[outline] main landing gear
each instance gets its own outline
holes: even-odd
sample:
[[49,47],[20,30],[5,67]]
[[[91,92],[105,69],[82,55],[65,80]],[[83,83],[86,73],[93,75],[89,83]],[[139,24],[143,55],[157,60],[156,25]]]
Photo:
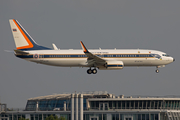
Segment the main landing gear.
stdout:
[[87,73],[90,74],[96,74],[97,73],[97,69],[96,68],[92,69],[91,68],[87,70]]

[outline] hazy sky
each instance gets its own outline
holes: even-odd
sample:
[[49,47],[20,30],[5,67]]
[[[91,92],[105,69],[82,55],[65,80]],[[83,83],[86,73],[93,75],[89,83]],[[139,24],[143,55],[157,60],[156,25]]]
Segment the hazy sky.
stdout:
[[[179,77],[180,71],[179,53],[180,49],[180,0],[98,0],[2,0],[0,6],[0,59],[0,98],[2,103],[7,103],[7,107],[20,108],[24,108],[28,98],[66,92],[83,91],[107,91],[116,95],[152,95],[156,96],[171,95],[180,95],[180,81]],[[9,19],[17,19],[38,44],[43,45],[48,47],[52,47],[52,43],[56,44],[58,48],[65,49],[81,49],[79,41],[83,41],[87,48],[136,48],[160,50],[169,54],[177,60],[164,68],[160,68],[160,73],[155,73],[155,67],[126,67],[122,70],[102,71],[100,69],[96,75],[88,75],[86,72],[87,68],[68,68],[48,66],[29,62],[15,57],[13,53],[4,52],[4,50],[11,50],[15,49],[15,46],[9,23]]]

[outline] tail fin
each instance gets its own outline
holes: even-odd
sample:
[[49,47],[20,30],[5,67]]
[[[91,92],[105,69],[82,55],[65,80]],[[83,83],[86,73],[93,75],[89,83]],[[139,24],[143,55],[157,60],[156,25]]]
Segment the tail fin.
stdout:
[[13,19],[11,19],[9,20],[11,28],[15,43],[16,47],[16,49],[21,50],[36,50],[51,49],[49,48],[38,45],[26,31],[20,24],[17,20]]

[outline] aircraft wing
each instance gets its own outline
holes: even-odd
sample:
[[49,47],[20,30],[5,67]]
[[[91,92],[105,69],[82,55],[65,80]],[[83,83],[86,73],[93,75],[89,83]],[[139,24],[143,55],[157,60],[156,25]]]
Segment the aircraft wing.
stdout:
[[105,60],[95,55],[88,51],[86,47],[85,46],[82,41],[80,41],[83,51],[86,55],[88,57],[87,62],[88,62],[87,66],[93,67],[94,66],[101,66],[105,64],[107,62]]

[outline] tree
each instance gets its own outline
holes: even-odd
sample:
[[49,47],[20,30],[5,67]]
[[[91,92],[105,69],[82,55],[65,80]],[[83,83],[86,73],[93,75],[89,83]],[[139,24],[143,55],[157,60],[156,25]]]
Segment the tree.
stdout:
[[58,119],[61,120],[66,120],[65,117],[62,116]]
[[18,119],[21,120],[28,120],[30,119],[26,119],[22,117]]
[[53,115],[51,115],[44,120],[55,120]]
[[59,120],[59,119],[56,114],[54,117],[54,120]]
[[51,115],[44,120],[66,120],[65,117],[61,116],[59,119],[55,114],[55,116]]

